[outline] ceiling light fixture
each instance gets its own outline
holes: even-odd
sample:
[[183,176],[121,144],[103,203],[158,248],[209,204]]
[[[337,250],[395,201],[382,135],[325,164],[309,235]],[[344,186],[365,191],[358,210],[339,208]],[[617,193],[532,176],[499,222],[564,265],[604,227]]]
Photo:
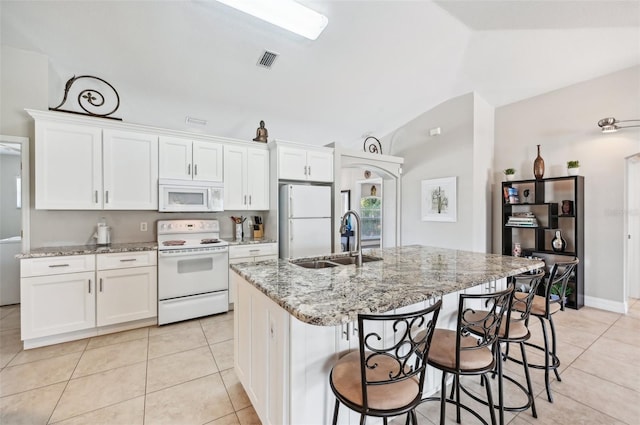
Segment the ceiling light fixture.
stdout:
[[328,18],[323,15],[308,8],[292,0],[216,0],[219,2],[277,26],[312,40],[316,40],[320,34],[328,24]]
[[598,121],[598,125],[601,129],[603,133],[611,133],[615,132],[619,129],[634,127],[640,127],[640,124],[624,125],[618,125],[619,123],[632,122],[640,122],[640,119],[626,120],[618,120],[612,117],[607,117],[609,118],[604,118]]

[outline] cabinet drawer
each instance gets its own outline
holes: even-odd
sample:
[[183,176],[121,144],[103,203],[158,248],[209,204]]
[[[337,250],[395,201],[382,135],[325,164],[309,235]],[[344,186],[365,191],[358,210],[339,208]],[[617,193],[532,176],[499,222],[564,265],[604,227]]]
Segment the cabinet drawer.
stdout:
[[102,254],[97,255],[97,270],[115,269],[135,267],[152,266],[157,264],[157,251],[153,250],[153,251],[127,252],[120,253]]
[[253,244],[237,246],[230,246],[229,251],[229,257],[230,259],[242,257],[253,257],[267,255],[278,255],[278,243],[265,243],[263,244]]
[[63,274],[89,271],[93,272],[95,268],[95,255],[79,255],[75,256],[69,256],[47,257],[25,259],[21,260],[21,277],[27,277]]

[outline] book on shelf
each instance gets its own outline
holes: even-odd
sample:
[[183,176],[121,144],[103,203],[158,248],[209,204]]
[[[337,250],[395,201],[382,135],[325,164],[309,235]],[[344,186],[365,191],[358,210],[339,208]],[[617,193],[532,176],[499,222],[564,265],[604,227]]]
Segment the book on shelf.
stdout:
[[538,227],[537,219],[533,213],[529,212],[517,212],[512,215],[508,217],[507,225],[514,227]]

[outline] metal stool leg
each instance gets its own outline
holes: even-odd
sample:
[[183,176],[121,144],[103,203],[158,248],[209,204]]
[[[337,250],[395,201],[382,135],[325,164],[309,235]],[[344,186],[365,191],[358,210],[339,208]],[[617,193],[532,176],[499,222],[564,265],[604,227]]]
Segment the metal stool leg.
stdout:
[[531,398],[531,402],[532,416],[537,419],[537,414],[535,404],[535,396],[533,392],[529,369],[527,360],[526,356],[525,345],[522,341],[518,344],[520,345],[521,353],[523,361],[523,366],[529,395]]
[[545,380],[545,385],[548,398],[549,402],[553,403],[553,398],[551,393],[549,377],[549,356],[550,358],[549,344],[546,326],[542,317],[538,317],[541,323],[543,333],[544,343],[545,367],[544,366]]
[[556,362],[557,357],[556,350],[557,343],[556,342],[556,336],[555,327],[553,319],[553,316],[550,316],[549,319],[550,326],[552,339],[552,359],[554,364],[553,369],[557,380],[561,382],[561,378],[557,369],[559,365],[559,361]]

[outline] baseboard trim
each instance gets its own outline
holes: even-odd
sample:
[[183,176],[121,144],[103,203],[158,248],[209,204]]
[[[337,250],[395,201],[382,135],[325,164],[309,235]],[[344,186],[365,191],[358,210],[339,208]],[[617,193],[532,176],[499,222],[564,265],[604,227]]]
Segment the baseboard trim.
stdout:
[[585,295],[584,300],[585,306],[596,308],[613,312],[618,313],[625,314],[627,311],[627,307],[626,302],[619,302]]

